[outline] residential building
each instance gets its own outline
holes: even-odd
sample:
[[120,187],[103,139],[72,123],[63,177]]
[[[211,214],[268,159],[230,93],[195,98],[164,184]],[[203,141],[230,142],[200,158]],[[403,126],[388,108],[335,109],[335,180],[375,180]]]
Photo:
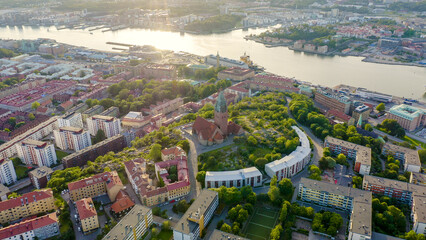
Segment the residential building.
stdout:
[[409,178],[409,183],[420,185],[425,185],[426,187],[426,174],[419,173],[415,172],[411,172],[410,179]]
[[174,146],[176,147],[168,148],[161,150],[161,157],[162,161],[167,161],[172,160],[180,156],[186,156],[186,155],[185,151],[181,148],[177,146]]
[[55,199],[53,195],[53,191],[50,189],[45,189],[32,192],[26,193],[19,197],[0,202],[0,223],[2,224],[13,221],[23,218],[54,210],[57,208],[54,203]]
[[100,113],[99,115],[106,116],[114,117],[118,117],[119,115],[119,108],[114,106],[113,106],[109,108]]
[[396,199],[401,202],[406,203],[411,205],[413,200],[413,196],[426,197],[426,186],[413,184],[396,180],[388,179],[384,178],[365,175],[363,181],[363,189],[370,191],[374,194],[383,195]]
[[249,186],[256,187],[262,185],[262,173],[255,167],[248,168],[232,171],[222,171],[218,172],[208,171],[206,172],[205,183],[206,188],[219,188],[220,186],[224,186],[228,188],[235,187],[239,188],[245,186]]
[[104,111],[104,107],[100,105],[96,105],[84,111],[82,114],[83,121],[87,121],[87,118],[91,117],[95,115],[97,115]]
[[426,197],[413,196],[412,210],[411,215],[413,223],[413,229],[416,233],[421,234],[426,234]]
[[180,219],[173,229],[173,240],[193,240],[198,239],[201,235],[204,228],[206,227],[213,216],[213,214],[219,204],[219,200],[218,193],[215,191],[204,189],[191,205],[185,213]]
[[392,107],[389,111],[387,115],[387,119],[393,119],[397,121],[405,130],[409,131],[413,131],[418,128],[422,128],[422,127],[426,126],[426,110],[421,108],[417,108],[409,105],[402,104],[400,105],[396,105]]
[[386,156],[389,155],[393,156],[396,159],[402,161],[404,167],[404,171],[413,172],[420,172],[421,166],[420,158],[418,153],[417,150],[414,150],[400,146],[387,143],[383,146],[382,150],[382,154]]
[[338,111],[342,112],[346,114],[349,114],[351,102],[349,98],[346,96],[342,96],[335,92],[326,90],[317,89],[315,93],[315,101],[317,102],[328,109],[334,109]]
[[167,100],[167,99],[162,102],[157,102],[157,104],[155,105],[151,105],[150,107],[150,111],[149,113],[154,116],[159,114],[163,114],[165,115],[172,112],[177,110],[180,106],[184,104],[184,102],[183,98],[179,98],[181,97],[171,100]]
[[159,79],[175,79],[177,76],[177,71],[176,66],[169,64],[149,64],[142,67],[143,76],[148,79],[150,78]]
[[120,190],[116,197],[116,201],[112,204],[110,209],[111,213],[114,217],[119,219],[120,218],[124,216],[132,209],[135,204],[130,198],[124,190]]
[[341,153],[347,157],[355,160],[355,165],[354,167],[355,171],[363,175],[367,175],[370,173],[371,165],[371,149],[367,147],[356,144],[339,139],[331,137],[332,136],[326,136],[324,143],[324,147],[328,147],[333,155],[337,155]]
[[99,222],[98,217],[92,198],[88,197],[90,198],[85,198],[78,200],[75,204],[77,212],[81,225],[82,233],[87,234],[98,228],[99,228]]
[[88,105],[84,103],[81,103],[77,105],[68,110],[67,113],[71,113],[75,112],[77,113],[81,113],[88,109]]
[[252,78],[254,78],[255,74],[254,70],[250,69],[236,67],[232,67],[227,69],[226,69],[219,72],[217,77],[218,77],[219,80],[223,80],[223,79],[227,80],[238,81],[243,81]]
[[69,127],[62,127],[58,129],[60,130],[53,130],[54,134],[55,142],[58,147],[59,148],[63,150],[72,150],[79,151],[91,145],[90,133],[81,128]]
[[10,185],[17,181],[17,177],[13,163],[11,160],[6,158],[7,159],[0,159],[0,182],[1,184]]
[[86,119],[88,128],[91,135],[95,136],[98,131],[99,130],[103,130],[105,134],[106,137],[108,138],[112,137],[121,133],[121,120],[113,117],[97,115],[93,116]]
[[254,82],[258,83],[267,84],[271,84],[280,86],[285,87],[293,87],[295,82],[294,80],[289,78],[275,75],[265,73],[255,74]]
[[249,240],[248,238],[244,238],[240,236],[225,232],[221,231],[222,230],[215,229],[211,235],[210,236],[208,240]]
[[50,168],[45,166],[43,166],[29,172],[29,174],[28,175],[31,181],[33,186],[38,189],[41,189],[46,187],[47,185],[47,183],[50,179],[50,177],[53,172],[54,171]]
[[337,185],[325,182],[318,181],[306,178],[302,178],[298,187],[298,196],[302,201],[311,202],[323,206],[331,207],[350,212],[351,213],[349,225],[349,232],[348,239],[351,240],[372,239],[372,196],[371,192],[365,191],[359,189]]
[[357,122],[360,118],[366,120],[368,119],[371,112],[371,108],[366,105],[362,105],[355,108],[352,113],[352,116]]
[[55,150],[54,145],[49,143],[31,139],[27,139],[15,145],[20,159],[27,165],[46,166],[50,167],[51,165],[55,165],[57,162],[57,158]]
[[9,189],[9,188],[2,184],[0,184],[0,201],[4,201],[8,199],[8,194],[11,193]]
[[136,112],[130,111],[127,115],[123,117],[122,122],[123,127],[132,128],[139,128],[144,126],[151,122],[151,116],[143,116],[142,112]]
[[356,91],[356,95],[360,96],[362,98],[369,99],[380,102],[386,102],[384,103],[391,102],[392,102],[392,95],[384,94],[372,91],[368,91],[367,89],[363,88],[358,88]]
[[82,114],[80,113],[70,113],[58,119],[58,127],[70,127],[83,128]]
[[106,154],[111,151],[118,152],[124,149],[127,145],[125,137],[121,133],[110,138],[104,140],[93,145],[87,147],[81,150],[64,157],[62,160],[62,162],[65,168],[74,167],[78,166],[82,167],[87,164],[88,161],[94,161],[98,157]]
[[119,191],[124,187],[116,171],[106,172],[102,173],[77,181],[69,183],[68,186],[70,198],[73,202],[84,198],[95,197],[107,194],[111,202],[114,202]]
[[16,239],[29,240],[37,238],[41,240],[48,239],[60,234],[59,224],[58,219],[56,213],[52,213],[39,217],[38,217],[20,222],[0,229],[0,239],[7,240],[18,240]]
[[106,235],[101,239],[106,240],[137,240],[141,238],[149,229],[153,222],[153,218],[152,211],[150,208],[137,204],[109,231],[107,235]]
[[[167,200],[175,199],[189,194],[190,190],[189,173],[187,163],[187,158],[186,153],[185,155],[181,155],[169,160],[155,163],[155,171],[157,174],[157,180],[162,179],[166,186],[167,194]],[[172,180],[168,178],[170,174],[169,171],[173,165],[176,167],[177,174],[177,180]]]
[[296,132],[302,145],[297,147],[295,151],[288,155],[280,159],[266,164],[265,167],[265,172],[271,177],[276,176],[279,181],[284,178],[290,178],[302,170],[308,163],[310,161],[311,149],[309,141],[305,133],[296,126],[291,126]]

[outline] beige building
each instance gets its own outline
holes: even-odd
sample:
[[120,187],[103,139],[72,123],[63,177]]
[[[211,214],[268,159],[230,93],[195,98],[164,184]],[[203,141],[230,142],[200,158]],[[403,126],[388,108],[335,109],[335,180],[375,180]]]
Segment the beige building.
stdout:
[[243,81],[249,79],[254,78],[255,74],[254,70],[236,67],[233,67],[231,68],[225,69],[218,73],[218,79],[220,80],[227,79],[225,80],[239,81]]
[[85,235],[86,234],[98,228],[99,228],[99,224],[98,217],[92,198],[83,198],[85,199],[78,200],[76,203],[76,207],[77,211],[81,224],[82,231]]
[[393,156],[396,159],[402,161],[404,167],[404,171],[415,172],[420,172],[421,166],[420,158],[418,152],[415,150],[387,143],[383,146],[382,153],[382,154],[386,156],[389,155]]
[[106,172],[98,174],[88,178],[73,182],[68,184],[68,188],[70,192],[70,197],[73,202],[84,198],[95,197],[107,194],[112,203],[115,199],[119,191],[124,187],[116,171],[111,172]]
[[416,233],[421,234],[426,234],[426,198],[424,197],[415,196],[413,197],[412,210],[411,215],[413,223],[413,229]]
[[0,202],[0,223],[2,224],[20,219],[26,217],[31,216],[50,211],[56,209],[54,202],[56,202],[51,189],[44,189],[46,190],[36,191],[24,194],[20,197],[15,198]]
[[418,128],[424,127],[426,124],[426,113],[425,109],[418,108],[402,104],[402,105],[393,106],[389,111],[387,115],[387,118],[396,120],[402,127],[408,131],[413,131]]
[[411,172],[409,183],[420,185],[426,185],[426,174],[419,173],[415,172]]

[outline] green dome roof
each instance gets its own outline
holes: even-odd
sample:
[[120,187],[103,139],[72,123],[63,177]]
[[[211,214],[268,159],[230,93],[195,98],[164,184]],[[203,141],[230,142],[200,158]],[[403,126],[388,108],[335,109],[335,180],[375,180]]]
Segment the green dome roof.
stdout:
[[224,96],[223,91],[221,91],[218,96],[217,99],[215,106],[215,111],[218,112],[223,112],[221,113],[227,112],[227,105],[226,100]]

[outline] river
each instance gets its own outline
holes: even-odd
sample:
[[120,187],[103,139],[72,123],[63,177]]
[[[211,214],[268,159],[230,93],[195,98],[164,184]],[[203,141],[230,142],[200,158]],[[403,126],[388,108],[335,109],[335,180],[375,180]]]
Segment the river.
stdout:
[[182,35],[177,32],[172,32],[143,29],[125,29],[117,31],[104,32],[97,30],[90,34],[88,30],[58,30],[54,27],[7,27],[0,27],[0,38],[7,39],[26,39],[49,38],[54,39],[59,42],[101,50],[112,50],[112,46],[106,44],[107,41],[141,45],[152,45],[161,49],[168,49],[176,51],[184,51],[199,55],[217,54],[218,50],[221,56],[237,59],[246,51],[254,62],[266,68],[266,71],[300,80],[331,87],[341,84],[345,84],[357,87],[364,87],[368,89],[403,97],[409,97],[415,99],[421,99],[424,95],[426,84],[426,68],[409,66],[388,65],[363,62],[361,57],[321,56],[292,51],[285,47],[267,48],[262,44],[242,39],[246,35],[260,33],[266,29],[235,30],[231,32],[220,34],[199,35],[189,34]]

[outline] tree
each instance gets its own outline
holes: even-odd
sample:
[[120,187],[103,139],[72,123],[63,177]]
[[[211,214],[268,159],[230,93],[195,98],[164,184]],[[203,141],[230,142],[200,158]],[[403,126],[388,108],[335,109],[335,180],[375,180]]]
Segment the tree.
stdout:
[[271,231],[270,235],[270,239],[273,240],[278,240],[280,239],[280,235],[283,230],[282,226],[280,225],[282,224],[277,224],[273,230]]
[[277,186],[271,186],[268,192],[269,200],[270,198],[271,202],[276,203],[274,204],[279,204],[281,200],[280,197],[280,192]]
[[105,133],[102,129],[98,129],[98,130],[93,140],[94,144],[102,141],[106,139],[106,137]]
[[149,153],[149,157],[155,161],[160,161],[161,159],[161,150],[162,146],[159,144],[157,143],[152,145]]
[[202,171],[198,172],[196,176],[196,180],[201,184],[202,188],[204,188],[205,182],[206,173],[205,171]]
[[376,106],[376,110],[379,112],[381,112],[385,111],[386,108],[384,103],[381,103]]
[[293,185],[290,179],[286,178],[284,178],[279,182],[278,186],[281,194],[285,196],[289,196],[291,197],[293,193],[294,189],[293,190]]
[[28,117],[31,121],[35,119],[35,115],[33,113],[29,113]]
[[232,229],[231,226],[227,225],[229,224],[224,223],[221,228],[220,230],[224,232],[231,233],[232,233]]
[[238,222],[234,222],[232,228],[232,233],[238,235],[240,231],[240,226]]
[[219,230],[222,226],[224,224],[224,220],[220,220],[217,224],[216,229],[218,229]]
[[188,153],[190,149],[190,145],[188,140],[186,139],[179,141],[177,145],[180,147],[188,154]]
[[256,166],[261,169],[264,169],[265,166],[268,162],[269,161],[265,158],[257,158],[255,161],[255,166]]
[[15,192],[12,192],[12,193],[8,195],[8,199],[16,198],[21,196],[21,195]]
[[354,185],[354,187],[361,189],[362,188],[362,184],[363,180],[362,177],[358,176],[353,176],[352,179],[352,181]]
[[331,156],[331,153],[329,148],[327,147],[326,146],[323,150],[323,155],[324,157],[328,157]]
[[364,130],[372,132],[373,130],[373,126],[372,128],[371,124],[367,124],[364,126]]
[[155,227],[151,229],[152,234],[154,235],[152,236],[157,236],[158,235],[160,231],[156,228]]
[[162,227],[162,229],[166,230],[170,230],[171,226],[170,221],[164,221]]
[[255,137],[251,136],[250,135],[247,139],[248,144],[252,146],[257,146],[258,142]]
[[40,105],[40,103],[36,101],[31,104],[31,108],[34,110],[38,110],[37,109]]
[[426,164],[426,149],[422,149],[418,151],[419,156],[421,161],[421,163]]
[[424,234],[419,233],[418,235],[414,230],[412,230],[406,233],[405,234],[404,239],[411,240],[424,240],[426,239]]
[[379,129],[384,131],[388,133],[393,136],[395,136],[399,138],[403,138],[405,135],[405,131],[396,120],[392,119],[386,119],[381,123],[383,124],[378,124],[377,126]]
[[15,128],[16,124],[16,118],[15,117],[11,117],[7,120],[8,122],[12,127],[13,128]]

